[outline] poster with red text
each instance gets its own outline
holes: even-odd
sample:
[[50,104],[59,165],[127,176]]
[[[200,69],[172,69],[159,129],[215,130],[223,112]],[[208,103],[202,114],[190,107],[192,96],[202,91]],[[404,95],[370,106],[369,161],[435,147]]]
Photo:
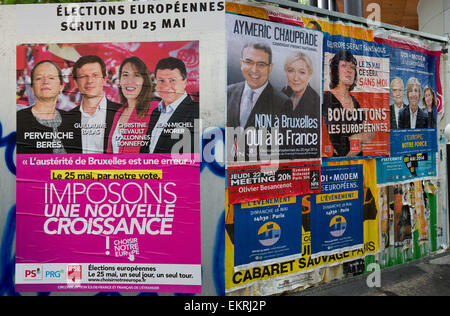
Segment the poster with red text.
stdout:
[[272,164],[264,164],[240,166],[231,166],[227,168],[228,176],[228,197],[230,204],[284,197],[320,192],[320,161],[311,160],[307,161],[306,160],[286,163]]
[[389,50],[387,45],[367,41],[339,35],[330,35],[326,33],[324,40],[324,90],[322,110],[323,122],[322,157],[352,157],[389,155],[390,141],[389,134],[390,130],[389,95]]

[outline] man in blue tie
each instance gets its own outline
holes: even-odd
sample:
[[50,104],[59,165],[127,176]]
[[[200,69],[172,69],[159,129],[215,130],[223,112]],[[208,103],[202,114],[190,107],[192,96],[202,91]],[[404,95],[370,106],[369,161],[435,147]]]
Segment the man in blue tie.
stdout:
[[[227,91],[227,127],[230,128],[242,127],[244,129],[252,128],[256,129],[273,126],[276,118],[281,121],[281,115],[285,114],[289,115],[292,111],[292,107],[290,99],[286,96],[273,88],[269,81],[269,77],[273,68],[271,47],[263,43],[248,43],[242,48],[240,62],[241,71],[245,81],[229,85]],[[248,146],[252,141],[246,138],[245,143],[245,160],[260,160],[260,146],[256,145],[256,152],[251,152],[250,155]],[[269,119],[271,125],[267,125]],[[242,153],[242,148],[238,149]]]

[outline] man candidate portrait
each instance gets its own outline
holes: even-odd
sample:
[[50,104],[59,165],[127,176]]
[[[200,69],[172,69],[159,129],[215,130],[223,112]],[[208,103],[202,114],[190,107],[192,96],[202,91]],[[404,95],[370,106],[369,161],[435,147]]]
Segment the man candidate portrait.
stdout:
[[152,111],[147,132],[150,137],[150,141],[148,146],[141,146],[140,153],[198,153],[199,149],[195,144],[195,139],[199,136],[194,127],[195,120],[199,118],[199,104],[193,101],[186,91],[187,81],[187,72],[185,64],[182,60],[172,57],[160,59],[155,68],[156,92],[161,99],[157,107]]
[[404,93],[404,85],[402,79],[397,77],[392,80],[391,85],[391,93],[394,103],[390,105],[390,129],[398,129],[399,123],[399,114],[402,109],[407,106],[403,103]]
[[[245,129],[249,127],[255,127],[256,122],[255,117],[260,114],[264,114],[274,120],[276,115],[281,120],[281,114],[289,114],[293,111],[290,99],[285,95],[273,88],[269,81],[269,77],[273,69],[272,56],[272,51],[269,45],[262,43],[246,43],[241,50],[240,68],[244,81],[229,85],[227,91],[227,127],[241,127]],[[245,160],[254,160],[249,155],[249,149],[245,148]],[[256,155],[260,156],[259,149]],[[248,139],[246,139],[246,144],[248,143]]]
[[88,153],[106,153],[109,135],[115,114],[121,105],[107,99],[103,90],[107,76],[105,63],[100,57],[93,55],[87,55],[79,58],[75,63],[72,70],[72,75],[75,83],[81,95],[82,99],[80,106],[76,107],[69,112],[75,117],[75,121],[81,123],[74,127],[79,140],[79,152]]

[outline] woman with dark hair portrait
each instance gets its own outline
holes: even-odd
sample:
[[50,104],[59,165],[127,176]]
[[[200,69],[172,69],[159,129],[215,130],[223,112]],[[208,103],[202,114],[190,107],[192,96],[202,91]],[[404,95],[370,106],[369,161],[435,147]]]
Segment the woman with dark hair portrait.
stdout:
[[[354,115],[355,112],[359,113],[360,106],[356,98],[350,93],[357,84],[357,70],[356,72],[357,63],[356,59],[351,52],[345,50],[341,50],[330,60],[330,90],[324,93],[323,108],[322,112],[327,126],[330,139],[333,149],[333,156],[361,156],[364,145],[370,143],[374,137],[374,133],[355,132],[352,127],[365,123],[360,115]],[[350,111],[352,115],[345,115]],[[336,116],[339,118],[337,121]]]
[[153,98],[152,83],[149,70],[144,62],[137,57],[133,56],[124,60],[119,69],[119,92],[120,100],[123,105],[117,112],[115,116],[109,137],[107,153],[139,153],[141,147],[150,141],[146,137],[150,115],[150,104]]
[[436,96],[434,90],[428,85],[426,85],[423,90],[423,100],[422,100],[424,108],[423,110],[428,112],[427,113],[427,128],[437,128],[437,105]]
[[35,104],[17,112],[17,153],[22,154],[36,154],[41,153],[50,154],[52,153],[57,154],[72,153],[76,149],[73,142],[74,136],[70,129],[71,124],[69,116],[63,111],[57,109],[58,98],[64,87],[63,77],[60,67],[54,62],[50,60],[43,60],[36,64],[31,72],[31,89],[35,97]]

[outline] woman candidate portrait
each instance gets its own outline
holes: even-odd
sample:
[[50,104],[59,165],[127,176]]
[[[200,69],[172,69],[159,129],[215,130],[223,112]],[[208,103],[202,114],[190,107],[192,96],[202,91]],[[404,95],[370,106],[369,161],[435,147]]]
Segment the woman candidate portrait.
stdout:
[[349,120],[348,117],[353,118],[353,115],[341,115],[338,121],[334,120],[332,114],[336,109],[341,113],[348,111],[353,111],[361,108],[356,98],[350,93],[357,84],[357,63],[356,59],[351,52],[344,50],[339,50],[330,61],[330,82],[329,86],[330,90],[324,93],[323,108],[323,116],[329,132],[330,141],[333,147],[333,156],[361,156],[365,145],[371,142],[375,134],[362,132],[352,132],[350,126],[357,126],[365,122],[358,115],[355,119]]
[[311,133],[307,135],[316,135],[317,141],[313,144],[305,144],[303,153],[299,152],[299,148],[294,148],[294,146],[286,146],[286,158],[305,158],[305,152],[315,155],[311,151],[311,147],[315,147],[315,152],[320,156],[320,98],[317,92],[311,87],[310,82],[314,72],[313,63],[310,57],[301,51],[297,51],[292,53],[285,58],[284,69],[286,76],[287,85],[281,90],[285,95],[289,97],[292,102],[292,112],[285,114],[297,118],[303,118],[313,123],[301,128],[293,128],[293,133]]
[[400,111],[399,116],[399,128],[402,129],[427,128],[427,113],[419,108],[419,103],[421,99],[422,93],[421,85],[418,79],[414,77],[410,77],[407,82],[406,87],[406,96],[408,101],[408,105]]
[[17,153],[22,154],[34,154],[39,153],[52,154],[60,154],[76,152],[74,141],[73,123],[68,115],[63,111],[56,109],[58,98],[64,87],[64,83],[62,73],[60,67],[54,62],[50,60],[42,60],[35,65],[31,72],[31,89],[35,98],[35,104],[17,112]]
[[286,74],[287,84],[281,91],[291,99],[293,106],[293,116],[298,117],[308,115],[311,117],[318,118],[320,111],[320,98],[316,91],[310,86],[309,82],[313,74],[313,68],[312,61],[309,56],[308,56],[302,52],[296,52],[291,54],[285,59],[284,70]]
[[141,147],[148,143],[150,139],[146,139],[146,135],[149,123],[150,113],[150,105],[153,97],[152,84],[150,73],[146,65],[140,58],[134,56],[128,58],[123,61],[119,69],[119,92],[120,100],[123,105],[116,113],[108,140],[108,153],[139,153]]
[[427,112],[427,128],[437,128],[437,104],[436,95],[433,89],[428,85],[426,85],[423,90],[423,97],[422,102],[423,106],[423,110]]

